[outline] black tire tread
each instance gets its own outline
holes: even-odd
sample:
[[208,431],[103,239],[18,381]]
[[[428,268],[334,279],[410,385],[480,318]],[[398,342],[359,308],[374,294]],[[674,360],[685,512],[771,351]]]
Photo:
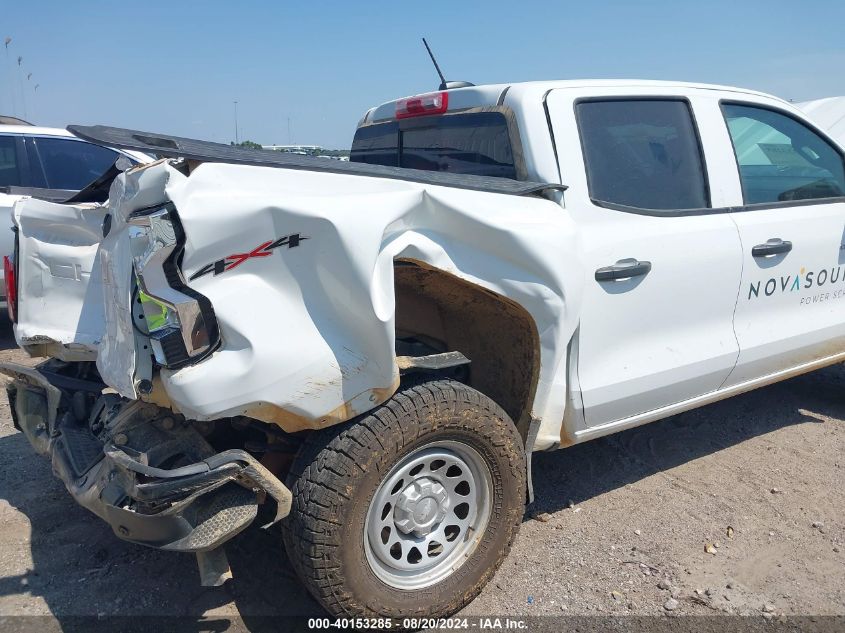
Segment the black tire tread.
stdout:
[[[294,499],[291,513],[283,523],[283,538],[291,564],[312,595],[333,615],[367,617],[399,617],[399,613],[385,613],[377,596],[356,596],[344,577],[338,550],[343,546],[340,537],[344,504],[351,500],[354,480],[360,475],[379,468],[380,458],[399,456],[403,449],[419,438],[445,426],[451,429],[462,426],[468,431],[482,435],[485,442],[510,464],[510,474],[525,492],[525,471],[522,441],[513,423],[504,411],[489,398],[462,383],[441,379],[420,382],[403,387],[391,399],[357,420],[311,433],[302,445],[290,471],[288,483]],[[494,562],[474,585],[461,592],[447,605],[432,612],[421,605],[413,615],[432,617],[454,613],[474,599],[507,555],[518,530],[524,509],[520,502],[519,510],[511,510],[506,524],[509,533]],[[465,422],[454,422],[459,415]],[[382,468],[392,467],[392,461]]]

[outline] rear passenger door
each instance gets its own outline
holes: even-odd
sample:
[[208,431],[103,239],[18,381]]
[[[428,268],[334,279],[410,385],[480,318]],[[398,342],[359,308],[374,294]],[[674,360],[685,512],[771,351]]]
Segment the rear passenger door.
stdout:
[[785,111],[779,104],[722,101],[719,105],[735,154],[741,188],[737,193],[736,209],[731,215],[739,229],[743,247],[743,275],[734,324],[740,347],[739,359],[727,385],[736,385],[845,352],[845,162],[841,148],[794,114]]
[[602,98],[586,97],[575,89],[554,90],[546,97],[564,184],[570,185],[564,196],[566,211],[577,222],[582,239],[580,256],[587,271],[577,339],[577,378],[587,427],[595,428],[648,415],[717,390],[730,374],[739,353],[732,322],[740,280],[742,251],[736,227],[727,213],[712,210],[723,203],[721,188],[709,184],[720,177],[719,164],[707,171],[700,137],[706,138],[709,130],[697,131],[694,100],[648,89],[633,95],[621,89],[608,89]]

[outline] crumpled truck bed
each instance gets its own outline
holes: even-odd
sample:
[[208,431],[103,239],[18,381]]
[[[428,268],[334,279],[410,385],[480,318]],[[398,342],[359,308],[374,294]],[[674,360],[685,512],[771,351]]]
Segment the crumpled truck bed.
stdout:
[[[566,348],[575,328],[584,274],[578,259],[575,227],[559,204],[543,198],[476,191],[392,179],[218,163],[201,163],[187,176],[166,160],[125,172],[113,183],[108,207],[92,210],[33,201],[21,201],[14,212],[22,231],[23,278],[22,304],[50,306],[52,316],[23,308],[17,333],[20,344],[35,336],[96,351],[98,368],[105,382],[127,397],[137,397],[134,380],[141,345],[131,322],[132,267],[126,219],[133,211],[172,201],[187,239],[181,268],[188,285],[211,300],[223,342],[209,358],[178,370],[161,370],[161,384],[173,407],[191,419],[211,419],[243,414],[277,424],[288,431],[327,426],[369,410],[392,395],[400,381],[394,353],[394,260],[409,260],[441,270],[518,303],[530,314],[536,325],[541,362],[530,415],[541,421],[536,448],[557,443],[566,400]],[[54,294],[61,265],[45,266],[29,246],[36,243],[52,244],[70,261],[82,260],[75,293]],[[84,238],[69,238],[73,231],[35,222],[48,213],[67,216],[69,224],[85,225]],[[101,225],[106,210],[111,217],[109,234],[97,245],[94,212]],[[267,254],[261,248],[280,243]]]

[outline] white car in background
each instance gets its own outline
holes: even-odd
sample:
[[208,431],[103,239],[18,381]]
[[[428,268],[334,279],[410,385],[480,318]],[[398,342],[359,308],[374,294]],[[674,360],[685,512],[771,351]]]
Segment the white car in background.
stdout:
[[829,134],[836,141],[845,147],[845,96],[825,98],[796,104],[803,112]]
[[[108,171],[121,156],[126,157],[132,165],[151,161],[152,157],[142,153],[129,150],[115,150],[82,140],[62,129],[35,126],[16,118],[0,116],[0,256],[12,254],[14,246],[12,227],[11,210],[15,202],[27,196],[58,202],[67,200],[96,181]],[[5,298],[5,270],[0,269],[0,297]]]

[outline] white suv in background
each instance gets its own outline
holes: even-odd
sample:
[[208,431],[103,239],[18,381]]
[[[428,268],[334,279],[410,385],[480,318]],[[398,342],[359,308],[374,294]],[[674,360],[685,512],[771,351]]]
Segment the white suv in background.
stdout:
[[[106,173],[119,157],[124,156],[133,164],[152,161],[152,157],[142,153],[129,150],[115,150],[79,139],[63,129],[34,126],[18,119],[0,116],[0,257],[12,254],[14,243],[12,229],[11,210],[15,202],[26,195],[53,201],[62,201],[70,198]],[[5,298],[5,271],[0,267],[0,297]]]

